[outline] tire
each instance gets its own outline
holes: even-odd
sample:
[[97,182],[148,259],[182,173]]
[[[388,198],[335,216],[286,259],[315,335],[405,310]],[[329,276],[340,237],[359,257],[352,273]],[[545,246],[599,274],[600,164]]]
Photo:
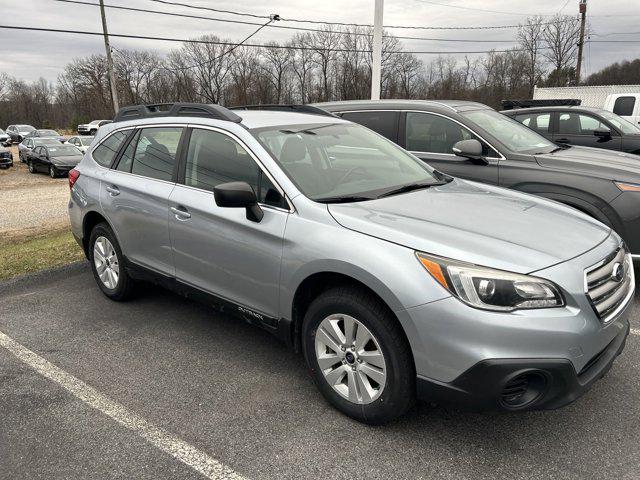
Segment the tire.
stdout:
[[[302,327],[304,357],[317,387],[330,404],[346,415],[361,422],[373,425],[384,424],[406,413],[415,401],[415,369],[409,345],[397,320],[390,310],[378,299],[367,291],[351,287],[340,287],[326,291],[314,300],[305,314]],[[347,323],[355,324],[357,333],[353,335],[355,348],[348,346],[346,331]],[[336,325],[340,332],[328,329],[329,325]],[[371,341],[362,341],[367,335],[371,335]],[[333,337],[327,342],[327,332]],[[333,341],[334,348],[326,346]]]
[[58,177],[59,175],[55,166],[51,165],[49,165],[49,173],[50,177],[54,179]]
[[33,161],[28,161],[28,169],[30,173],[35,174],[36,172],[35,168],[32,162]]
[[[126,262],[116,238],[112,230],[107,224],[103,222],[95,226],[91,232],[88,247],[88,257],[96,283],[105,295],[109,298],[115,301],[123,301],[131,297],[135,287],[134,282],[127,273],[126,268]],[[108,261],[103,260],[95,255],[99,255]],[[115,272],[115,282],[113,274]]]

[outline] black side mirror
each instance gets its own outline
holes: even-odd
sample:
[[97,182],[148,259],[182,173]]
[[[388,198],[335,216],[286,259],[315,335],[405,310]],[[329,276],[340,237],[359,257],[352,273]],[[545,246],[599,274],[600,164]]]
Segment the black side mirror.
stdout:
[[599,127],[594,130],[594,135],[601,138],[610,138],[611,136],[611,131],[609,128],[605,127]]
[[454,154],[458,156],[467,158],[472,160],[477,163],[486,165],[488,163],[484,157],[482,144],[478,140],[474,139],[469,139],[456,142],[452,149]]
[[246,219],[256,222],[260,222],[265,214],[258,204],[256,195],[252,187],[246,182],[230,182],[214,186],[214,198],[216,203],[219,207],[234,208],[246,208]]

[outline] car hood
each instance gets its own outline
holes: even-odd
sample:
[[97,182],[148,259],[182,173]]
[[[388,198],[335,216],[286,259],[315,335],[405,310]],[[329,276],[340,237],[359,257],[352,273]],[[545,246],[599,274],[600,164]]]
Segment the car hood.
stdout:
[[53,157],[51,161],[55,164],[64,165],[75,165],[79,163],[82,159],[84,157],[81,155],[64,155],[66,156],[61,156]]
[[402,245],[416,250],[485,266],[522,273],[533,272],[575,257],[597,246],[610,235],[610,228],[575,210],[548,200],[497,187],[456,179],[448,184],[375,200],[346,204],[329,204],[327,208],[336,221],[346,228]]
[[572,171],[582,174],[592,173],[598,177],[634,182],[640,181],[640,156],[633,154],[610,150],[586,147],[572,146],[572,147],[547,154],[535,155],[536,160],[540,166]]

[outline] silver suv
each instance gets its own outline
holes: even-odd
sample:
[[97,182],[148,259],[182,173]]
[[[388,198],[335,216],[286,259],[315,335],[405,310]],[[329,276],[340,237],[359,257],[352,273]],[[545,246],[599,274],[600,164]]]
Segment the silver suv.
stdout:
[[318,388],[330,403],[351,417],[374,425],[406,413],[416,398],[480,408],[516,410],[556,408],[575,400],[607,371],[624,346],[629,329],[627,316],[635,286],[632,260],[619,236],[606,226],[566,206],[518,192],[454,178],[437,171],[373,131],[309,106],[295,111],[232,111],[215,105],[173,104],[122,108],[113,123],[100,128],[95,142],[70,176],[71,194],[69,212],[73,233],[89,259],[98,286],[111,300],[127,299],[138,281],[151,280],[184,294],[204,299],[276,334],[294,349],[301,350]]

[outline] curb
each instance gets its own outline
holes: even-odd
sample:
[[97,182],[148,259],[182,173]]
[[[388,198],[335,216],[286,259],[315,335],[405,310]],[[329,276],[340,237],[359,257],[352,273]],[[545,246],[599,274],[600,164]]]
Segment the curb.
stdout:
[[27,287],[36,283],[55,281],[70,275],[81,273],[85,271],[89,271],[89,263],[85,260],[81,260],[60,266],[46,269],[13,277],[0,282],[0,295],[7,293],[9,291]]

